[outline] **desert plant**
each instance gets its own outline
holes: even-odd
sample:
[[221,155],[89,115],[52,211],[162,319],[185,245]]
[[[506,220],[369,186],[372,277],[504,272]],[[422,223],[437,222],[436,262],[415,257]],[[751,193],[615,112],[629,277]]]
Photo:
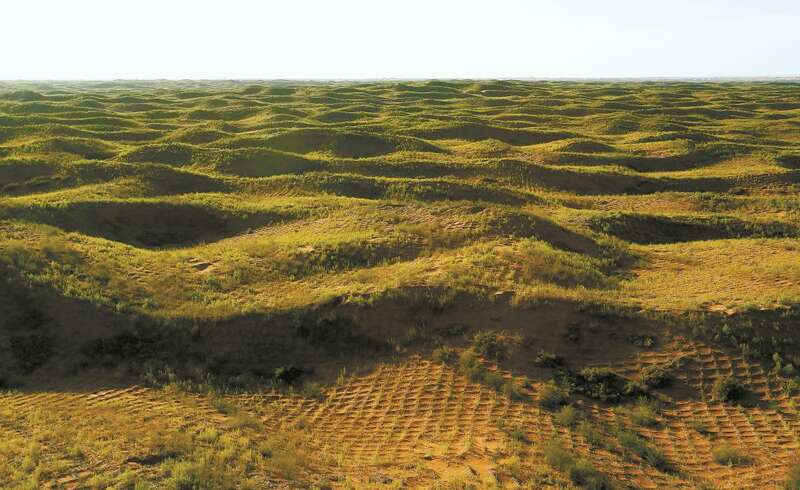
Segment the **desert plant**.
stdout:
[[434,360],[441,363],[450,365],[455,364],[459,357],[458,352],[455,348],[447,346],[444,346],[437,348],[433,351],[432,356]]
[[533,361],[533,365],[537,367],[546,368],[556,368],[561,366],[565,363],[562,357],[555,354],[542,351],[541,350]]
[[549,382],[544,385],[540,391],[538,399],[539,405],[548,410],[552,411],[556,410],[567,401],[567,393],[553,382]]
[[569,476],[571,481],[582,488],[596,490],[601,490],[610,488],[607,478],[593,467],[590,462],[585,459],[576,457],[570,452],[565,449],[556,441],[552,441],[546,445],[544,450],[545,460],[550,466]]
[[582,394],[591,398],[606,402],[614,402],[619,400],[626,395],[625,381],[614,372],[606,368],[590,367],[592,368],[586,368],[577,373],[567,370],[563,370],[556,374],[561,385],[571,392]]
[[697,419],[692,419],[687,424],[690,428],[703,435],[708,435],[709,431],[708,427],[704,421]]
[[743,466],[751,463],[751,459],[737,448],[726,442],[714,449],[713,454],[714,460],[719,464],[731,466]]
[[652,466],[662,471],[667,471],[671,468],[668,462],[665,458],[661,450],[651,445],[643,438],[635,432],[621,428],[617,430],[617,438],[621,446],[626,449],[637,455]]
[[747,391],[743,385],[731,376],[722,376],[717,378],[712,387],[712,393],[715,400],[725,402],[731,402],[740,400],[746,395]]
[[585,439],[587,443],[594,447],[601,447],[606,445],[605,435],[591,422],[585,419],[580,421],[577,427],[577,432]]
[[784,485],[784,490],[800,490],[800,461],[794,463],[790,466],[786,481]]
[[673,381],[673,376],[671,370],[668,366],[660,365],[654,365],[652,366],[648,366],[642,369],[640,375],[641,383],[650,388],[660,388],[666,386]]
[[513,335],[504,331],[497,332],[484,330],[478,332],[472,337],[471,342],[473,349],[481,356],[496,361],[505,359],[510,356],[514,349],[521,344],[522,338],[518,335]]
[[657,400],[649,399],[642,397],[637,400],[633,407],[624,410],[632,422],[637,425],[651,427],[658,425],[658,414],[660,410],[660,405]]
[[555,413],[554,418],[555,423],[561,426],[568,427],[573,427],[581,420],[581,413],[571,405],[564,405]]

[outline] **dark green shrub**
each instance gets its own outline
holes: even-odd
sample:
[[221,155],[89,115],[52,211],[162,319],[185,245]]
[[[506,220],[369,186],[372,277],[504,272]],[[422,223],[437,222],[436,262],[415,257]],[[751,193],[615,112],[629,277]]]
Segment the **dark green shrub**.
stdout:
[[498,373],[492,371],[486,370],[483,375],[482,382],[492,388],[496,391],[501,391],[502,388],[506,380]]
[[459,357],[457,349],[447,346],[443,346],[434,350],[432,354],[433,359],[438,362],[450,365],[455,364]]
[[642,369],[640,375],[640,379],[642,384],[650,388],[661,388],[667,386],[673,381],[673,377],[671,369],[667,366],[661,365],[655,365],[651,366],[648,366]]
[[655,340],[652,336],[646,335],[632,334],[628,335],[626,339],[632,344],[639,347],[650,348],[655,345]]
[[625,383],[622,378],[610,370],[605,368],[584,368],[579,374],[579,379],[583,382],[579,385],[585,395],[605,402],[609,402],[618,401],[623,395]]
[[544,368],[556,368],[561,366],[565,363],[562,357],[555,354],[542,351],[540,351],[537,355],[533,362],[533,366]]
[[562,389],[553,382],[549,382],[543,386],[539,394],[538,401],[539,405],[544,408],[551,411],[554,411],[567,402],[567,396],[563,389]]
[[505,359],[510,356],[514,349],[521,344],[521,337],[518,335],[513,335],[504,331],[499,332],[493,331],[479,331],[470,339],[475,352],[484,357],[496,361]]
[[505,380],[501,387],[500,391],[511,399],[518,401],[526,398],[525,392],[523,390],[528,383],[527,378],[523,377],[509,380]]
[[287,385],[294,385],[303,375],[309,374],[309,370],[303,368],[299,368],[292,365],[285,366],[276,367],[273,374],[273,379],[278,382]]
[[747,392],[746,388],[739,383],[736,379],[730,376],[724,376],[717,378],[711,390],[715,400],[725,402],[731,402],[740,400],[745,396]]
[[302,386],[299,392],[300,395],[306,398],[311,398],[319,400],[323,400],[325,397],[325,389],[320,383],[311,381],[306,381]]

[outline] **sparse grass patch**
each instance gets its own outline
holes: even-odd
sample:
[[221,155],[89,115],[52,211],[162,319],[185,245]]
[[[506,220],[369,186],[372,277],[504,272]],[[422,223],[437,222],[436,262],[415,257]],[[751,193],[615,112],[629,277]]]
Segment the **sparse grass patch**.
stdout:
[[786,481],[784,485],[785,490],[800,490],[800,462],[796,462],[791,464],[788,472]]
[[458,364],[459,371],[472,381],[484,384],[514,400],[519,400],[525,398],[523,389],[528,382],[526,378],[507,378],[494,371],[490,371],[482,362],[476,352],[468,348],[460,354]]
[[638,456],[653,467],[662,471],[670,471],[672,467],[670,463],[666,460],[661,450],[649,444],[646,440],[636,433],[630,430],[619,428],[616,433],[618,441],[623,448]]
[[552,441],[544,448],[545,458],[548,464],[565,474],[568,475],[571,481],[582,488],[597,490],[601,490],[611,488],[606,477],[595,469],[587,459],[575,457],[572,453],[564,449],[559,443]]
[[724,443],[713,450],[713,457],[716,462],[723,465],[734,466],[742,466],[750,464],[753,461],[739,449],[727,443]]

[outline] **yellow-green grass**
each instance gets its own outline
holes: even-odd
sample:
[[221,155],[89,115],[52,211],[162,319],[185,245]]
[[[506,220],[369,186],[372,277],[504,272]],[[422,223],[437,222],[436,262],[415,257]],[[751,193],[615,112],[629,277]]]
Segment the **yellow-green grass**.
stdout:
[[[796,319],[800,302],[800,135],[800,87],[795,83],[422,81],[358,83],[218,82],[0,83],[0,389],[15,389],[0,400],[0,487],[190,488],[200,480],[209,488],[276,486],[354,488],[520,486],[561,488],[612,479],[614,484],[688,487],[719,483],[746,488],[775,485],[781,475],[760,471],[770,465],[788,470],[787,461],[769,461],[768,449],[787,454],[796,442]],[[441,437],[403,464],[391,461],[385,448],[368,446],[367,470],[359,474],[345,447],[355,444],[348,430],[367,442],[374,425],[353,426],[351,396],[379,400],[387,410],[363,423],[392,419],[391,444],[406,444],[423,429],[396,408],[429,403],[431,396],[391,395],[402,380],[368,377],[376,365],[442,352],[442,360],[467,350],[477,330],[511,330],[522,342],[502,367],[531,380],[506,384],[499,368],[484,370],[480,407],[512,407],[502,414],[521,426],[487,429],[487,420],[469,419],[479,430],[510,435],[506,444],[440,427]],[[631,403],[642,362],[669,365],[691,335],[694,354],[724,361],[676,368],[676,385],[654,394],[665,402],[652,424],[630,424],[606,402],[590,401],[587,386],[570,396],[576,423],[560,424],[539,412],[535,392],[554,378],[580,383],[583,366],[611,366],[626,374]],[[752,468],[712,468],[714,446],[743,444],[720,431],[712,442],[688,430],[687,406],[762,437]],[[445,403],[479,390],[419,361],[410,387],[447,388]],[[755,386],[741,408],[718,407],[705,391],[723,373]],[[81,386],[132,389],[130,414],[81,393]],[[348,386],[348,368],[364,371],[337,405],[328,405],[317,382]],[[569,464],[543,464],[550,439],[560,439]],[[333,426],[278,425],[274,421],[299,412]],[[537,352],[556,352],[565,364],[547,367],[531,366]],[[716,372],[740,361],[738,355],[757,361],[746,374]],[[683,460],[677,441],[690,440],[700,461]],[[345,441],[339,452],[314,446],[324,428],[326,440]],[[666,447],[670,473],[644,438]],[[166,387],[150,374],[176,370]],[[164,459],[150,465],[126,459],[154,455]],[[24,412],[12,400],[31,396]],[[760,417],[781,419],[770,431]],[[144,381],[163,388],[137,392]],[[453,403],[447,410],[475,410]]]

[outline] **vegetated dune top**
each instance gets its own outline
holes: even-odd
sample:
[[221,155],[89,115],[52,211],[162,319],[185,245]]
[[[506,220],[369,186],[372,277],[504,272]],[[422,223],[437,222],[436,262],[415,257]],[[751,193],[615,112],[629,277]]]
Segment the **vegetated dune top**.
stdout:
[[[800,176],[800,91],[794,83],[430,81],[426,82],[336,83],[136,82],[3,84],[0,88],[0,216],[2,257],[30,279],[110,307],[161,316],[223,317],[240,313],[301,308],[335,298],[359,298],[411,286],[428,285],[479,292],[510,291],[521,301],[546,297],[630,304],[649,309],[701,309],[712,305],[772,307],[797,300],[800,271],[792,239],[798,235],[797,183]],[[693,287],[677,287],[672,275],[687,279]],[[74,261],[54,260],[53,254],[69,254]]]
[[797,318],[800,292],[800,83],[781,82],[420,81],[416,82],[184,82],[0,83],[0,488],[220,488],[607,488],[692,488],[720,484],[740,488],[777,488],[789,479],[800,442]]

